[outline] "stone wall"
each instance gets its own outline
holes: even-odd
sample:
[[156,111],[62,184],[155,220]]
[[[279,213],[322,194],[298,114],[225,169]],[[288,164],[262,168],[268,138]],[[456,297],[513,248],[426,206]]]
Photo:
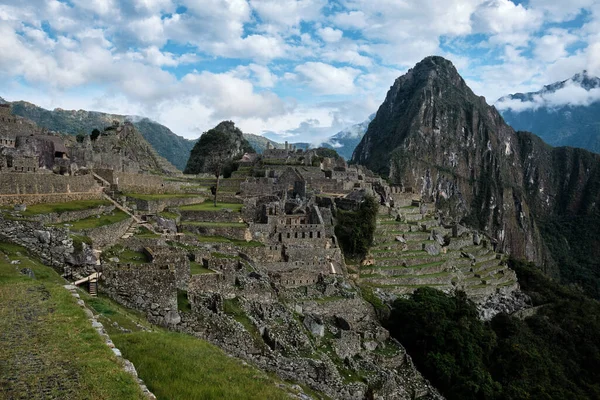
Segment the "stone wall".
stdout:
[[178,231],[182,231],[186,230],[198,234],[206,236],[221,236],[234,239],[245,240],[251,240],[252,236],[248,228],[237,227],[219,226],[201,226],[189,224],[183,224],[178,227]]
[[127,231],[133,222],[132,218],[128,218],[115,223],[94,228],[77,231],[74,233],[90,237],[95,249],[102,248],[115,244]]
[[29,217],[27,219],[35,220],[47,224],[54,224],[70,222],[91,217],[91,216],[109,213],[114,211],[115,207],[111,204],[101,206],[84,210],[72,211],[68,211],[57,213],[53,213],[41,214]]
[[181,220],[186,221],[196,221],[219,222],[243,222],[242,217],[242,213],[234,211],[228,210],[203,211],[185,210],[180,210]]
[[63,270],[66,264],[71,262],[72,256],[74,252],[73,242],[69,235],[68,229],[55,227],[46,227],[41,223],[33,221],[20,221],[5,219],[0,215],[0,236],[4,239],[22,246],[41,259],[46,264],[55,268],[59,273],[63,273]]
[[103,273],[100,280],[99,289],[114,300],[123,305],[146,313],[150,322],[167,326],[180,320],[177,309],[177,291],[175,273],[169,269],[157,269],[151,264],[144,264],[129,266],[107,264],[103,265]]
[[101,189],[96,183],[91,175],[75,176],[67,176],[51,174],[42,174],[0,173],[0,205],[25,204],[35,204],[47,202],[64,202],[78,200],[85,200],[101,198]]
[[83,193],[63,193],[39,194],[26,194],[4,195],[0,195],[0,206],[9,206],[17,204],[23,204],[32,205],[44,203],[56,203],[87,200],[95,200],[103,198],[101,192],[85,192]]
[[133,197],[127,196],[127,201],[135,204],[135,209],[143,212],[153,214],[161,212],[170,207],[177,207],[200,203],[203,201],[203,197],[192,197],[170,198],[151,200],[141,199]]

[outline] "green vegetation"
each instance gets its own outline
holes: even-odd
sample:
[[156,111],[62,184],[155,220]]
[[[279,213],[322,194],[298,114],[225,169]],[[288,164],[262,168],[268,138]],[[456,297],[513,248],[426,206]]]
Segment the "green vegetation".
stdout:
[[229,209],[235,212],[240,212],[244,204],[238,203],[240,204],[234,203],[222,203],[218,202],[216,206],[210,202],[205,202],[203,203],[183,206],[178,209],[185,211],[218,211],[226,209]]
[[[559,267],[558,273],[564,283],[576,285],[581,288],[588,294],[596,299],[600,299],[600,213],[587,216],[569,216],[548,218],[538,222],[542,236],[546,245]],[[554,271],[546,271],[551,273]]]
[[77,231],[87,229],[91,229],[113,224],[124,220],[130,218],[130,216],[124,212],[120,210],[115,210],[112,215],[108,214],[104,214],[90,217],[76,221],[70,222],[72,231]]
[[136,237],[145,238],[158,238],[162,236],[159,234],[154,233],[145,227],[141,226],[136,229],[135,235]]
[[180,215],[174,212],[164,211],[158,214],[160,217],[168,219],[176,220]]
[[45,203],[27,206],[27,210],[21,213],[23,216],[31,216],[39,214],[58,213],[73,211],[78,211],[110,205],[109,201],[103,200],[83,200],[79,201],[74,201],[62,203]]
[[187,174],[209,173],[214,174],[216,169],[227,179],[236,168],[234,161],[240,159],[244,153],[255,153],[254,149],[243,136],[242,132],[230,121],[224,121],[215,127],[202,134],[191,151],[189,159],[184,171]]
[[87,236],[72,234],[69,236],[72,238],[73,242],[73,246],[75,250],[79,252],[83,250],[83,243],[87,244],[88,246],[92,246],[92,239]]
[[[0,352],[2,363],[0,370],[0,398],[47,398],[90,399],[91,393],[95,399],[144,399],[135,378],[125,372],[103,340],[94,329],[81,308],[76,304],[76,300],[62,286],[65,282],[54,270],[27,256],[27,252],[24,248],[0,242],[0,330],[2,337]],[[21,268],[31,268],[36,276],[34,280],[18,273]],[[21,260],[19,265],[10,264],[10,260]]]
[[129,249],[117,244],[104,251],[101,256],[103,260],[107,260],[111,258],[118,258],[120,263],[127,264],[127,263],[136,264],[143,264],[149,262],[147,255],[145,253],[139,252]]
[[190,265],[191,275],[205,274],[210,273],[214,273],[214,271],[204,267],[201,263],[195,262],[190,262]]
[[600,399],[600,303],[549,279],[532,265],[510,260],[510,267],[517,272],[521,288],[531,296],[534,306],[541,306],[534,315],[522,320],[505,314],[499,314],[488,323],[481,322],[477,317],[476,307],[461,293],[451,297],[431,288],[420,288],[408,299],[396,299],[388,324],[392,335],[404,345],[419,369],[448,399],[508,399]]
[[187,291],[182,290],[178,289],[177,292],[177,296],[178,310],[184,312],[190,312],[191,310],[191,305],[188,298]]
[[190,221],[182,224],[182,225],[186,226],[190,226],[213,227],[222,227],[241,228],[245,228],[248,226],[244,223],[232,222],[200,222]]
[[149,201],[180,198],[199,198],[200,203],[200,199],[198,194],[177,193],[169,194],[145,194],[127,193],[126,196],[132,198]]
[[352,257],[361,258],[366,255],[373,241],[374,234],[376,227],[376,218],[378,210],[378,205],[374,197],[368,196],[364,200],[360,205],[358,211],[348,211],[338,210],[336,218],[337,218],[335,229],[335,233],[340,243],[340,246],[347,257]]
[[[101,315],[99,319],[105,326],[115,344],[123,353],[124,357],[133,362],[141,378],[159,399],[196,399],[200,400],[235,399],[284,399],[289,396],[286,391],[277,387],[281,382],[253,367],[243,364],[238,359],[230,357],[217,347],[206,342],[188,335],[171,332],[149,325],[141,314],[125,308],[104,297],[92,298],[81,292],[86,303]],[[180,307],[186,308],[187,297],[184,292],[180,292],[178,297],[181,302]],[[132,333],[123,333],[120,328],[128,329]],[[116,322],[118,327],[112,325]]]
[[201,400],[234,399],[274,399],[284,399],[290,397],[285,391],[276,387],[275,381],[266,374],[248,365],[242,365],[240,361],[229,357],[219,349],[205,342],[184,334],[161,332],[134,332],[136,333],[114,335],[113,340],[127,358],[135,364],[140,376],[146,383],[151,391],[160,399],[196,399]]

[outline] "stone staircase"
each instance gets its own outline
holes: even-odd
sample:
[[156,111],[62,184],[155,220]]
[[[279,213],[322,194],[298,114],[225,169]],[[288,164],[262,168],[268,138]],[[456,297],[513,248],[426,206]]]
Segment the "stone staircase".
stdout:
[[380,207],[378,215],[373,247],[360,269],[360,282],[393,294],[402,295],[411,293],[419,287],[430,286],[448,292],[458,289],[463,290],[475,301],[482,300],[499,290],[510,291],[518,288],[516,274],[506,266],[505,261],[500,254],[495,253],[487,240],[482,240],[472,232],[463,233],[460,237],[452,236],[452,229],[441,226],[435,214],[433,205],[411,200],[410,204],[396,208]]

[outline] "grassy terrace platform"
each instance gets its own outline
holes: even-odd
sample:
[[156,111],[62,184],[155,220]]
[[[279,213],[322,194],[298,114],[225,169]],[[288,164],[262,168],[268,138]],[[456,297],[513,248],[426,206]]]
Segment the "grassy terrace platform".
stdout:
[[[144,398],[134,378],[123,370],[113,353],[104,343],[70,293],[61,286],[66,283],[55,271],[28,257],[25,249],[0,242],[0,399],[107,399],[124,400]],[[34,280],[17,272],[22,268],[31,268],[36,276]],[[20,260],[20,265],[12,265],[9,260]]]
[[149,201],[169,199],[178,198],[196,198],[201,197],[197,194],[180,193],[170,194],[143,194],[127,193],[126,196],[132,198]]
[[206,268],[201,264],[197,262],[190,262],[190,266],[191,274],[192,275],[215,273],[216,272],[211,270],[207,268]]
[[60,213],[74,211],[78,211],[110,205],[111,203],[105,200],[84,200],[80,201],[76,201],[61,203],[46,203],[27,206],[26,211],[20,213],[25,216],[31,216],[41,214],[56,213]]
[[[115,210],[112,215],[106,215],[94,216],[79,220],[68,223],[73,226],[69,227],[73,231],[77,231],[87,229],[97,228],[102,226],[109,225],[122,221],[131,217],[124,212],[119,210]],[[57,226],[65,226],[62,222],[61,224],[54,224]]]
[[[291,399],[290,392],[278,387],[282,382],[251,366],[243,364],[240,360],[230,357],[218,348],[204,341],[185,334],[171,332],[149,325],[140,314],[124,308],[104,297],[100,297],[92,299],[82,292],[84,299],[100,316],[99,320],[103,323],[115,344],[122,352],[125,357],[133,362],[140,376],[152,392],[161,400],[190,399],[207,400],[228,399],[237,400]],[[123,333],[119,328],[112,325],[115,321],[122,328],[130,329],[131,333]],[[143,331],[141,326],[148,331]]]
[[181,224],[184,226],[189,226],[212,227],[220,227],[241,228],[246,228],[248,224],[244,223],[232,222],[197,222],[193,221],[191,222],[186,222]]
[[244,204],[238,203],[223,203],[217,202],[217,206],[215,207],[213,202],[208,200],[203,203],[178,207],[182,211],[220,211],[225,209],[229,209],[235,212],[240,212]]
[[248,241],[237,239],[228,238],[221,236],[208,236],[191,233],[187,231],[187,234],[195,236],[198,241],[202,243],[228,243],[236,246],[245,247],[263,247],[264,245],[263,243],[256,241]]

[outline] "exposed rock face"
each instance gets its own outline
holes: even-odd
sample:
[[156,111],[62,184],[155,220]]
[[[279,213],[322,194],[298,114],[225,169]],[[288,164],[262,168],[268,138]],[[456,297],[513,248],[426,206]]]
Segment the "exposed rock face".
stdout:
[[514,255],[544,264],[551,263],[535,220],[551,213],[585,214],[592,211],[600,199],[600,158],[582,150],[549,147],[532,134],[516,132],[506,124],[495,108],[487,105],[484,98],[475,96],[450,62],[440,57],[428,57],[395,81],[363,139],[354,152],[353,160],[390,177],[393,182],[416,191],[425,198],[434,200],[439,208],[443,210],[446,218],[460,221],[484,231],[497,241],[501,249]]
[[232,121],[223,121],[214,128],[204,133],[200,138],[192,150],[184,173],[194,174],[215,172],[211,168],[210,158],[216,153],[223,153],[223,157],[229,163],[242,157],[246,153],[253,153],[255,152],[243,135],[240,129],[236,128]]

